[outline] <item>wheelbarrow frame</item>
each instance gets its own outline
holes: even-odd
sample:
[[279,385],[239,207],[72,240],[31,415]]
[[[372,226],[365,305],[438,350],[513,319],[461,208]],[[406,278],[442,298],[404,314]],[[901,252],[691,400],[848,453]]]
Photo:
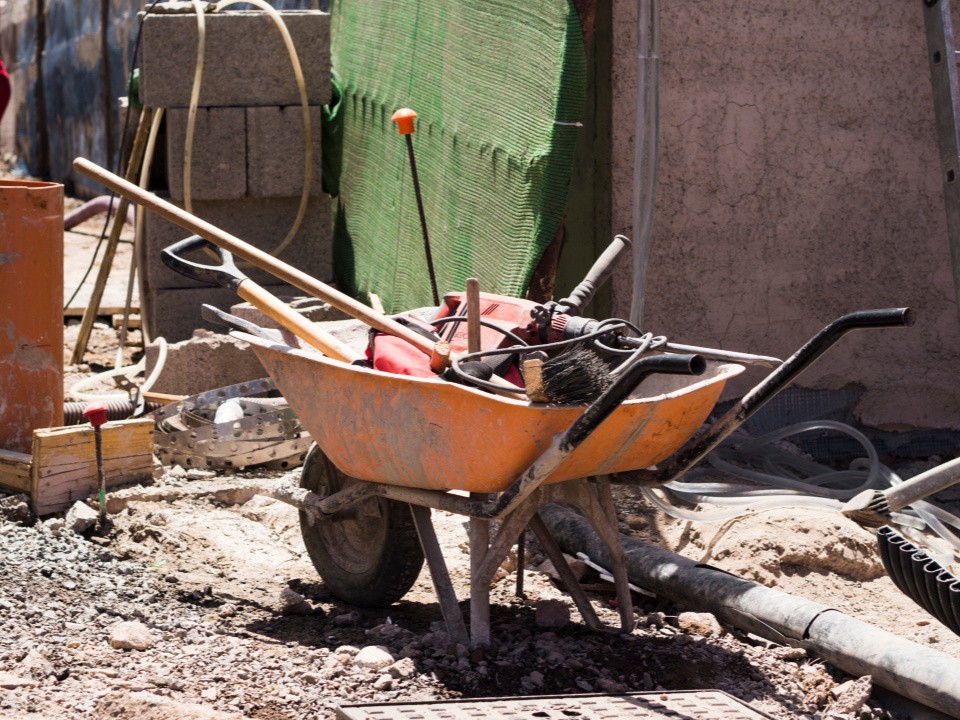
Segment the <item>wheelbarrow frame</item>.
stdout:
[[[671,366],[676,373],[685,362],[689,371],[702,370],[702,362],[687,356],[660,355],[644,358],[580,415],[570,428],[556,435],[548,448],[502,492],[486,495],[471,493],[469,497],[448,492],[361,480],[327,497],[288,484],[275,487],[271,496],[292,504],[322,522],[373,496],[409,504],[448,632],[455,641],[482,647],[490,643],[489,594],[493,575],[526,527],[532,528],[589,627],[596,629],[603,627],[554,540],[537,514],[539,509],[550,502],[563,501],[579,507],[610,551],[622,633],[633,631],[633,607],[609,479],[605,476],[584,477],[546,485],[545,480],[629,395],[645,375]],[[844,315],[826,326],[739,400],[718,420],[656,468],[615,474],[611,480],[658,487],[680,476],[704,458],[846,334],[855,329],[911,326],[915,317],[910,307],[861,311]],[[469,635],[430,518],[430,508],[470,517],[470,624]],[[490,520],[501,523],[491,538],[489,531]],[[264,342],[252,340],[258,352]]]

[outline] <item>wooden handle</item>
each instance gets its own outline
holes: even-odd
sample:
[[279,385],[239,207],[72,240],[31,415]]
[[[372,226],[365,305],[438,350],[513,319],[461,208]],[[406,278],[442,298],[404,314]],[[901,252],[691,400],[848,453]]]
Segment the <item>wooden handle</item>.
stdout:
[[466,310],[468,330],[468,353],[480,352],[481,347],[480,300],[479,281],[475,278],[468,278],[466,281]]
[[362,355],[328,332],[323,330],[292,309],[269,292],[251,280],[246,278],[237,289],[237,294],[259,309],[275,321],[327,356],[348,363],[363,359]]
[[891,511],[897,511],[913,503],[928,497],[960,482],[960,457],[935,467],[883,492]]
[[362,303],[240,239],[110,172],[85,158],[77,158],[72,165],[76,170],[135,203],[151,210],[158,215],[202,237],[303,291],[328,303],[377,330],[403,339],[431,358],[439,357],[435,350],[435,343],[401,325],[385,315],[377,312]]

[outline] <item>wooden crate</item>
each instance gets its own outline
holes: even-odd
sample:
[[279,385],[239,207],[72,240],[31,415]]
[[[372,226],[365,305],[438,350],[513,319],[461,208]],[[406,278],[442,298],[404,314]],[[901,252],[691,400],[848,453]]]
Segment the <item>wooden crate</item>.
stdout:
[[[87,424],[34,430],[31,455],[0,450],[0,490],[30,494],[32,508],[39,515],[51,514],[69,508],[75,501],[97,495],[98,489],[94,429]],[[101,427],[104,474],[107,488],[127,483],[150,480],[153,476],[153,437],[154,423],[152,418],[109,422]]]

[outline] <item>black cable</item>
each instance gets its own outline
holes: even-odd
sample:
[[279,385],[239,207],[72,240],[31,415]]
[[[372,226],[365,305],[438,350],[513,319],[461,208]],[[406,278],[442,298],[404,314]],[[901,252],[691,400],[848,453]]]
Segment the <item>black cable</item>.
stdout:
[[[590,333],[576,338],[537,345],[530,345],[517,338],[523,344],[518,347],[499,348],[495,349],[466,354],[451,361],[451,368],[457,376],[467,384],[499,392],[524,393],[524,388],[509,388],[494,384],[469,375],[463,372],[458,365],[462,362],[467,362],[491,355],[512,354],[550,349],[567,348],[606,334],[623,326],[618,324],[612,327]],[[514,335],[498,327],[497,329],[506,334]]]
[[[90,262],[80,282],[64,306],[65,311],[78,295],[96,263],[96,259],[106,238],[112,211],[114,204],[115,194],[112,190],[109,195],[110,199],[106,214],[106,218]],[[131,86],[141,45],[141,36],[142,26],[146,16],[152,12],[154,8],[161,0],[153,0],[138,21],[135,44],[130,66],[131,70],[128,79],[128,87]],[[132,104],[128,99],[120,136],[122,141],[126,136],[131,112]],[[122,156],[122,143],[114,165],[115,174],[119,174],[120,160]]]

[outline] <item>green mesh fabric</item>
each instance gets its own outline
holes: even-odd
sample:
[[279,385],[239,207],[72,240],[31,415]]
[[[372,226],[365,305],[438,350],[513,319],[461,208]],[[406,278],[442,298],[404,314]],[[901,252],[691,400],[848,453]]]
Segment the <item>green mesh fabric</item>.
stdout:
[[431,304],[431,293],[405,142],[390,119],[396,108],[411,107],[419,116],[413,140],[440,293],[463,289],[467,277],[479,277],[482,290],[518,296],[524,292],[535,264],[558,230],[567,196],[586,84],[584,45],[576,12],[568,0],[332,0],[332,60],[337,98],[326,114],[324,133],[324,182],[328,190],[338,194],[334,240],[334,260],[339,286],[359,297],[378,294],[389,312]]

